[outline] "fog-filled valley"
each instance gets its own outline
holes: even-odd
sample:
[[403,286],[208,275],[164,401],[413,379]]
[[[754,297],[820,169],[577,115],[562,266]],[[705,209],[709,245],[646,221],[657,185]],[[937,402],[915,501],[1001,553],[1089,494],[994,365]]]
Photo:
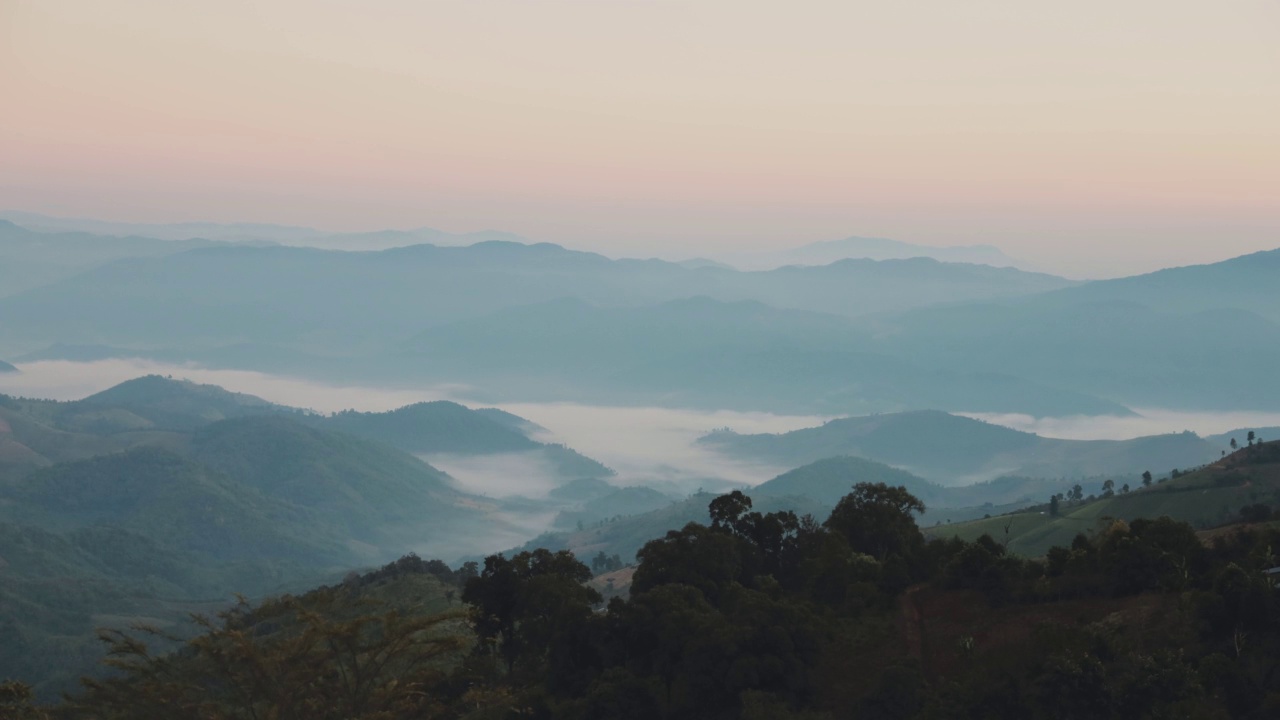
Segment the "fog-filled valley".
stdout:
[[[0,627],[20,651],[0,656],[0,675],[30,678],[41,698],[71,689],[98,661],[94,628],[122,631],[139,622],[186,637],[191,613],[219,612],[236,592],[257,601],[378,570],[431,560],[441,589],[484,558],[566,551],[591,564],[592,587],[623,598],[658,539],[717,522],[717,500],[743,490],[759,518],[833,517],[853,487],[900,487],[921,503],[913,519],[932,539],[1004,533],[1004,546],[1033,556],[1068,531],[1060,509],[1115,503],[1120,517],[1137,517],[1158,485],[1170,489],[1280,435],[1280,385],[1271,371],[1280,359],[1280,251],[1098,283],[1020,270],[995,248],[942,249],[854,238],[778,255],[689,262],[611,258],[497,233],[453,236],[433,231],[326,234],[301,228],[234,226],[132,227],[13,214],[0,227],[0,517]],[[1236,495],[1165,509],[1203,529],[1230,522],[1249,504],[1280,498],[1269,477],[1256,476],[1247,498]]]
[[4,0],[0,15],[0,720],[1269,720],[1280,717],[1280,117],[1277,3],[942,3],[540,2]]

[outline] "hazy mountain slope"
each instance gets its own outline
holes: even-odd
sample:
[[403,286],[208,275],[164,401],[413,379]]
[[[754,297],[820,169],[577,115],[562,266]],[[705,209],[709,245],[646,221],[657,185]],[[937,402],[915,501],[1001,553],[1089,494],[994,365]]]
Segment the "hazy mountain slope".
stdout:
[[1219,447],[1190,433],[1149,437],[1123,441],[1077,441],[1046,438],[934,410],[832,420],[819,427],[803,429],[784,434],[739,435],[727,430],[705,436],[697,442],[729,456],[797,466],[838,455],[859,456],[898,467],[937,482],[953,485],[1010,474],[1046,477],[1068,477],[1138,473],[1145,470],[1199,465],[1219,457]]
[[307,509],[327,524],[341,528],[348,536],[378,545],[401,541],[405,535],[416,535],[419,542],[444,538],[449,529],[459,529],[461,523],[478,518],[466,496],[456,490],[449,477],[410,455],[386,445],[348,435],[317,429],[284,417],[272,416],[222,421],[196,431],[192,444],[192,457],[200,463],[225,474],[269,497]]
[[1117,519],[1126,521],[1167,516],[1203,529],[1239,520],[1239,508],[1258,503],[1273,505],[1280,503],[1280,443],[1272,442],[1242,450],[1200,470],[1159,482],[1147,488],[1137,486],[1130,492],[1062,506],[1059,517],[1053,517],[1043,505],[1019,513],[928,529],[931,536],[973,539],[985,533],[1004,541],[1004,527],[1008,528],[1009,550],[1028,556],[1039,556],[1055,545],[1067,547],[1076,534],[1096,532]]
[[13,372],[18,372],[18,369],[13,365],[4,361],[0,361],[0,373]]
[[1171,312],[1186,313],[1231,309],[1247,311],[1280,323],[1280,295],[1275,289],[1280,283],[1280,248],[1232,258],[1218,263],[1171,268],[1136,276],[1094,282],[1048,294],[1035,303],[1046,307],[1076,304],[1083,302],[1134,302]]
[[855,457],[844,456],[824,459],[787,472],[746,491],[753,498],[803,496],[825,507],[834,507],[839,500],[850,493],[856,483],[884,483],[888,485],[904,487],[928,506],[936,503],[946,496],[946,489],[912,474],[881,463]]
[[138,429],[128,426],[148,427],[147,421],[132,415],[134,423],[125,422],[118,414],[102,420],[101,424],[109,429],[100,435],[88,427],[82,431],[58,429],[52,417],[68,406],[64,404],[16,399],[0,396],[0,479],[19,476],[37,468],[60,462],[79,460],[141,446],[172,448],[181,446],[183,439],[176,433]]
[[424,244],[440,246],[466,246],[484,242],[511,242],[529,244],[528,240],[512,233],[497,231],[486,231],[454,233],[424,227],[408,230],[384,230],[354,233],[337,233],[305,238],[285,240],[283,244],[327,249],[353,251],[378,251]]
[[236,242],[255,240],[280,242],[322,236],[324,232],[313,228],[259,223],[223,223],[201,222],[167,223],[135,223],[107,221],[84,218],[57,217],[21,211],[0,211],[0,217],[41,233],[61,233],[66,232],[89,233],[107,236],[122,236],[133,235],[170,241],[177,241],[198,238]]
[[71,425],[82,414],[108,408],[126,410],[160,428],[188,430],[228,418],[277,413],[295,413],[299,411],[274,404],[252,395],[228,391],[218,386],[150,375],[123,382],[106,390],[80,400],[58,416],[59,426]]
[[4,488],[6,519],[64,531],[101,524],[120,527],[181,551],[197,553],[220,561],[251,558],[304,560],[313,562],[325,556],[331,560],[345,555],[333,534],[325,534],[306,513],[291,505],[274,501],[246,486],[194,462],[162,450],[138,449],[45,468]]
[[404,451],[421,455],[484,455],[518,453],[529,455],[531,462],[542,464],[563,478],[607,477],[615,474],[612,469],[563,445],[531,441],[527,433],[543,430],[536,425],[509,413],[494,409],[476,410],[448,401],[419,403],[383,413],[346,411],[327,417],[313,416],[306,419],[311,424],[390,444]]
[[913,244],[890,239],[854,236],[842,239],[816,242],[783,251],[734,256],[733,260],[739,267],[756,268],[792,265],[825,265],[845,259],[887,260],[917,258],[929,258],[943,262],[987,265],[995,267],[1013,267],[1018,264],[993,245],[980,245],[944,247]]
[[860,315],[936,303],[1030,294],[1071,285],[1061,278],[975,265],[944,264],[924,259],[878,262],[854,259],[819,268],[786,268],[770,272],[746,273],[714,268],[690,269],[657,260],[615,260],[551,245],[486,242],[466,247],[415,246],[373,253],[344,253],[285,247],[221,247],[195,250],[162,258],[125,260],[0,301],[0,314],[7,318],[0,339],[27,352],[56,342],[138,348],[206,348],[249,341],[344,354],[405,337],[434,323],[481,316],[503,308],[572,296],[601,305],[634,306],[704,294],[725,301],[756,300],[784,307]]
[[418,403],[387,412],[367,412],[345,411],[321,420],[324,427],[386,442],[412,453],[435,453],[439,452],[477,454],[531,450],[540,446],[511,425],[452,402],[438,401]]
[[33,231],[5,220],[0,220],[0,297],[11,295],[70,277],[87,270],[122,258],[162,256],[216,244],[206,239],[176,242],[136,236],[110,237],[77,232],[42,233]]
[[882,352],[914,360],[926,366],[962,372],[1000,372],[1077,391],[1095,394],[1132,406],[1275,410],[1280,407],[1280,380],[1270,369],[1280,364],[1280,325],[1245,310],[1225,310],[1173,313],[1130,301],[1109,301],[1051,304],[1030,301],[1016,305],[989,304],[919,309],[883,322],[879,346]]
[[671,405],[828,414],[911,408],[941,408],[979,412],[999,409],[1036,415],[1126,413],[1124,407],[1085,395],[991,373],[956,373],[923,369],[903,360],[865,350],[877,342],[857,323],[832,315],[778,309],[755,302],[724,303],[703,297],[638,308],[607,308],[567,299],[503,311],[481,319],[448,324],[422,332],[407,345],[406,365],[431,368],[439,377],[465,381],[503,395],[537,400],[574,399],[590,402],[660,402]]

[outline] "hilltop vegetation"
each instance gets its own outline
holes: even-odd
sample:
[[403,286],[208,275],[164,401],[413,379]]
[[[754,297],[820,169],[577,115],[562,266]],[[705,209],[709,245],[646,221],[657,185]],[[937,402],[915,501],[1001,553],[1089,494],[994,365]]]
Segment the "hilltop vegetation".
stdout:
[[1242,510],[1259,505],[1280,507],[1280,442],[1268,442],[1246,447],[1204,468],[1188,472],[1178,471],[1177,477],[1159,477],[1146,486],[1135,482],[1127,491],[1115,485],[1108,496],[1105,492],[1074,500],[1063,496],[1052,508],[1047,498],[1029,508],[992,518],[926,529],[931,536],[972,539],[986,533],[998,539],[1012,552],[1029,557],[1041,556],[1054,546],[1068,545],[1077,534],[1097,532],[1116,521],[1130,522],[1143,518],[1171,517],[1201,530],[1241,521]]
[[[336,431],[326,417],[206,385],[151,376],[127,382],[77,402],[56,402],[0,396],[0,577],[0,629],[13,652],[0,653],[0,675],[35,678],[43,695],[70,688],[76,676],[92,669],[94,626],[122,627],[138,619],[172,629],[184,626],[190,611],[218,608],[236,591],[253,595],[305,585],[427,545],[445,556],[474,552],[496,538],[525,536],[505,515],[501,503],[465,494],[453,479],[418,458],[377,439],[380,434],[419,447],[480,452],[517,448],[559,459],[572,478],[608,475],[608,469],[561,446],[543,445],[518,434],[521,419],[498,413],[480,413],[452,404],[417,407],[402,413],[348,415],[344,420],[375,420],[363,437]],[[436,410],[448,414],[444,421],[429,421]]]
[[[759,512],[750,497],[735,492],[710,501],[708,524],[690,523],[642,547],[628,597],[614,597],[600,613],[603,597],[585,582],[593,573],[570,553],[541,550],[494,556],[461,571],[411,558],[335,587],[230,613],[168,658],[153,656],[126,635],[112,635],[113,662],[124,671],[59,709],[70,717],[144,718],[173,707],[235,717],[300,712],[320,718],[497,718],[523,715],[551,718],[785,719],[991,717],[1073,718],[1268,717],[1280,702],[1280,684],[1272,671],[1280,640],[1280,597],[1263,571],[1272,566],[1280,530],[1240,528],[1205,546],[1190,527],[1165,518],[1114,524],[1092,538],[1081,536],[1039,562],[1012,557],[994,539],[927,541],[912,520],[922,504],[904,489],[859,483],[821,523],[786,512]],[[460,582],[470,629],[441,613],[439,583]],[[271,692],[235,692],[252,686],[269,677]],[[360,609],[365,593],[393,599]],[[422,606],[402,601],[422,587]],[[363,666],[362,683],[341,682]]]

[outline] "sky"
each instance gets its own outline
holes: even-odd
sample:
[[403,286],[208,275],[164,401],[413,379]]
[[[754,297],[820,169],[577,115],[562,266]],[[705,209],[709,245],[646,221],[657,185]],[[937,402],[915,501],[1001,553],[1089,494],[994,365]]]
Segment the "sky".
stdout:
[[1074,276],[1109,276],[1280,247],[1280,8],[1276,0],[1079,0],[1065,4],[1004,0],[864,2],[713,0],[112,0],[0,0],[0,209],[133,222],[273,222],[345,231],[430,226],[452,231],[495,229],[608,254],[674,257],[775,249],[858,234],[936,245],[991,243],[1034,266]]

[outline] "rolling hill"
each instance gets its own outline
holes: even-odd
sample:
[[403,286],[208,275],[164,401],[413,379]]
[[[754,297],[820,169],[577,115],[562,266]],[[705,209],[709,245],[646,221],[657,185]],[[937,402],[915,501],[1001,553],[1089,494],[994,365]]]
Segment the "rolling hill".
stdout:
[[1091,534],[1118,520],[1167,516],[1200,528],[1208,528],[1239,521],[1241,507],[1261,503],[1280,506],[1280,442],[1268,442],[1240,450],[1201,469],[1124,493],[1063,504],[1058,517],[1052,516],[1044,504],[1023,511],[986,519],[926,529],[930,536],[942,538],[953,536],[971,540],[987,533],[1014,552],[1027,556],[1041,556],[1052,546],[1068,546],[1078,533]]
[[1154,436],[1121,441],[1080,441],[1045,438],[968,418],[935,411],[923,411],[837,419],[820,426],[781,434],[742,435],[726,430],[701,437],[698,442],[727,456],[796,466],[839,455],[852,455],[882,462],[946,485],[960,485],[1007,475],[1059,478],[1138,473],[1167,466],[1188,467],[1212,461],[1220,455],[1219,447],[1191,433]]

